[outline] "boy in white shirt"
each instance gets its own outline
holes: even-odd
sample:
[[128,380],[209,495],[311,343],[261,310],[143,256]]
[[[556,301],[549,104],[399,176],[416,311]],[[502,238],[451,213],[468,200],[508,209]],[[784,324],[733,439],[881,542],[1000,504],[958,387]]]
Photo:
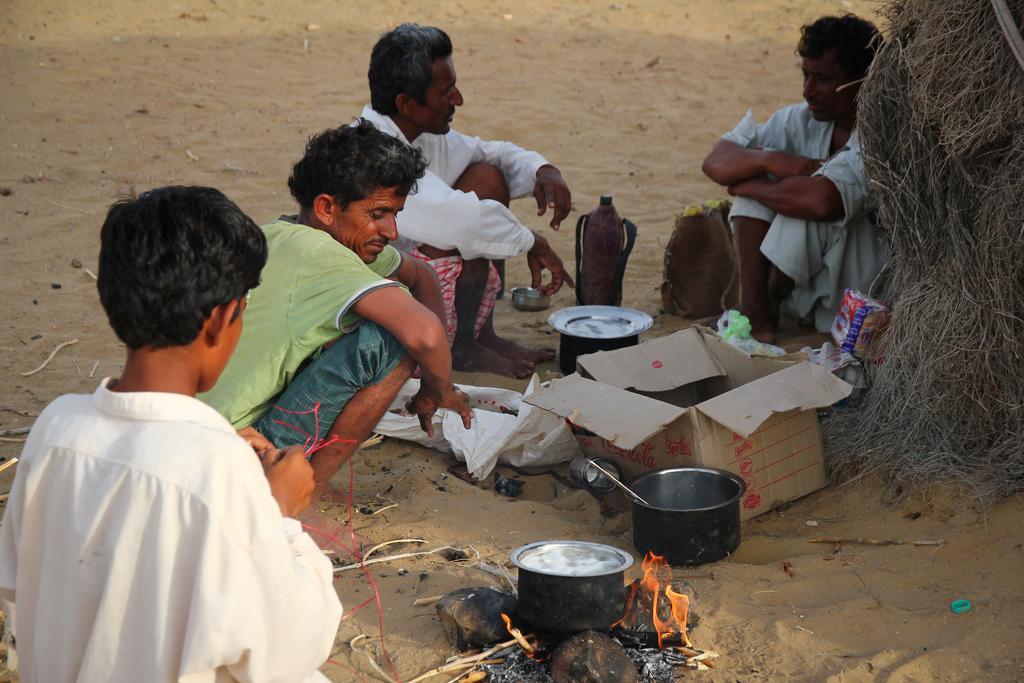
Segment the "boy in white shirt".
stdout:
[[213,386],[238,342],[248,290],[256,286],[268,252],[263,233],[237,206],[215,188],[165,187],[113,205],[102,228],[98,290],[112,328],[129,349],[121,378],[103,380],[93,395],[65,395],[51,403],[36,421],[22,454],[0,532],[0,599],[20,662],[22,682],[100,681],[198,682],[326,680],[316,671],[330,654],[341,615],[331,564],[293,517],[307,506],[315,484],[301,447],[255,451],[216,411],[193,397]]

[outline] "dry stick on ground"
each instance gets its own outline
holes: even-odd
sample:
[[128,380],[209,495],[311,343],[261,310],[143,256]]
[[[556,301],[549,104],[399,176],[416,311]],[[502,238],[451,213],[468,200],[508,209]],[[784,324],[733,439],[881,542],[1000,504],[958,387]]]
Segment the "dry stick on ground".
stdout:
[[24,443],[27,439],[27,437],[18,437],[14,438],[4,437],[0,437],[0,442],[9,443]]
[[38,413],[34,413],[29,411],[25,411],[8,406],[4,405],[0,405],[0,411],[5,411],[14,413],[20,415],[24,417],[38,417]]
[[15,428],[0,430],[0,436],[9,436],[26,434],[30,432],[31,427],[25,427],[21,428]]
[[15,457],[0,465],[0,473],[13,466],[18,462],[18,458]]
[[405,538],[401,539],[396,539],[380,543],[372,547],[361,556],[364,562],[369,559],[370,556],[378,550],[387,546],[396,544],[413,543],[417,543],[421,544],[427,542],[423,539]]
[[439,595],[437,596],[432,596],[421,598],[414,600],[413,605],[415,607],[421,606],[432,605],[439,601],[444,596]]
[[876,545],[882,546],[889,545],[937,546],[945,545],[946,539],[930,540],[919,540],[909,541],[901,539],[883,539],[861,538],[822,537],[820,538],[808,539],[809,543],[847,544]]
[[356,647],[356,643],[362,639],[369,637],[365,634],[359,634],[349,641],[350,648],[355,652],[365,657],[370,664],[383,679],[389,683],[393,683],[393,679],[383,671],[383,670],[372,656],[364,649]]
[[94,364],[89,374],[89,378],[93,377],[99,365],[99,361],[97,359]]
[[356,563],[335,568],[334,574],[378,563],[387,562],[399,559],[403,559],[433,555],[445,550],[460,550],[452,546],[443,546],[427,551],[404,553],[365,561],[362,563]]
[[517,646],[517,641],[513,639],[499,644],[478,654],[462,658],[452,661],[430,670],[421,675],[406,682],[407,683],[417,683],[433,676],[477,665],[493,657],[500,656],[500,652],[513,647]]
[[55,347],[43,363],[34,369],[26,372],[21,373],[21,376],[26,377],[33,375],[44,369],[60,350],[68,346],[78,343],[79,339],[72,339],[74,340],[67,341],[60,344]]

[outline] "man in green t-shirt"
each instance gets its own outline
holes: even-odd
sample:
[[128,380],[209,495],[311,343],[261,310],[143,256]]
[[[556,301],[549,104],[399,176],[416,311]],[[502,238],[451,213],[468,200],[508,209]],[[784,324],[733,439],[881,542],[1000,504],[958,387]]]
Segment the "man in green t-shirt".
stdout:
[[367,124],[330,129],[310,139],[304,156],[294,167],[288,184],[301,212],[262,226],[268,245],[268,259],[259,286],[251,291],[239,346],[216,386],[198,397],[217,409],[258,448],[306,442],[318,484],[324,484],[370,433],[418,364],[422,377],[421,388],[408,406],[429,434],[431,416],[441,407],[459,412],[468,430],[473,415],[451,380],[451,359],[444,323],[444,309],[437,280],[428,264],[404,257],[387,243],[398,238],[395,217],[426,167],[420,153]]

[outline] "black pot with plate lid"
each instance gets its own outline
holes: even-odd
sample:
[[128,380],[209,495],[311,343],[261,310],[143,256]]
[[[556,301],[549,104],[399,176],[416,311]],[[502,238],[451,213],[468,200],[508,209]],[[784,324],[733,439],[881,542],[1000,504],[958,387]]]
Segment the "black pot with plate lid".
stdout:
[[562,309],[551,314],[547,322],[560,333],[559,356],[559,368],[565,375],[575,372],[577,356],[603,351],[608,351],[639,344],[639,334],[653,327],[653,317],[641,311],[621,306],[579,306]]

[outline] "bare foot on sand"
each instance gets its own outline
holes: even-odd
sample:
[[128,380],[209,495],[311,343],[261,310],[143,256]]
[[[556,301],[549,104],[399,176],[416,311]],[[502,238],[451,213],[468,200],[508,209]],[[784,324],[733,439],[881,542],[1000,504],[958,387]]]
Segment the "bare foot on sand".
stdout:
[[468,348],[461,349],[453,349],[453,368],[462,371],[479,371],[519,378],[526,378],[532,374],[534,367],[533,362],[520,358],[507,357],[479,343],[475,343]]
[[526,348],[510,340],[499,337],[492,330],[488,331],[485,327],[478,339],[479,344],[494,351],[504,357],[526,361],[533,364],[553,360],[555,356],[555,350],[550,348],[536,349]]

